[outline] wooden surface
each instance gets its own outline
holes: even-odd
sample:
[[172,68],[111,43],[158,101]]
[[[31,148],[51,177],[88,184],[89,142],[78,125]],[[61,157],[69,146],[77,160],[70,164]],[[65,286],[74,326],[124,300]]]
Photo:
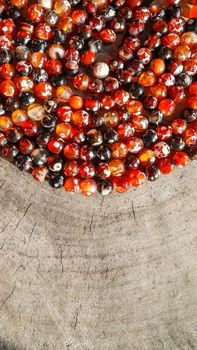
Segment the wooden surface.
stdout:
[[176,170],[172,176],[162,176],[157,182],[149,183],[143,188],[131,191],[124,195],[115,194],[104,199],[99,196],[89,198],[68,195],[62,190],[53,191],[47,184],[41,185],[33,181],[30,175],[21,173],[7,162],[0,160],[0,206],[1,210],[0,237],[0,349],[13,350],[68,350],[193,350],[197,350],[197,270],[196,266],[197,236],[197,220],[196,216],[197,204],[197,164],[193,162],[184,170]]

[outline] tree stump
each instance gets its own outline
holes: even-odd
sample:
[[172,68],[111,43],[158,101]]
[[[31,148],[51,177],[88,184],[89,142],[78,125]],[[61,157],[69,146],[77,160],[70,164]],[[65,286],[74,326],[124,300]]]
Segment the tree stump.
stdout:
[[90,198],[67,194],[63,189],[53,191],[47,184],[41,185],[33,181],[30,175],[21,173],[9,163],[1,160],[0,177],[0,195],[1,211],[0,234],[0,266],[1,270],[0,287],[0,349],[14,350],[80,350],[193,350],[197,349],[196,325],[197,319],[197,272],[196,268],[197,228],[196,212],[197,206],[197,165],[193,162],[185,170],[177,170],[170,176],[161,176],[158,181],[146,184],[143,188],[131,191],[122,195],[116,194],[103,198],[97,196]]

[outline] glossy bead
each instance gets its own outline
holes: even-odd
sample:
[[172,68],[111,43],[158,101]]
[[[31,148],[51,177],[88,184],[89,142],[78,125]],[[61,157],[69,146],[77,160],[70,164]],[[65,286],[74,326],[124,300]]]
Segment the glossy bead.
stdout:
[[147,129],[148,127],[148,123],[149,123],[147,118],[141,115],[137,116],[134,116],[132,120],[133,125],[135,129],[137,132],[141,132]]
[[61,139],[57,137],[52,137],[54,138],[51,138],[48,144],[48,149],[51,153],[60,154],[63,149],[64,144],[62,140]]
[[124,174],[125,170],[125,166],[123,161],[118,159],[114,159],[109,162],[109,165],[112,176],[122,176],[120,175]]
[[165,142],[161,142],[163,141],[156,143],[153,147],[153,149],[154,153],[157,158],[164,158],[168,156],[170,152],[170,148],[168,144]]
[[16,94],[16,87],[14,83],[12,81],[8,80],[4,80],[4,81],[0,83],[0,94],[4,96],[5,98],[10,97],[14,97]]
[[139,84],[140,84],[145,87],[153,86],[154,85],[156,81],[156,77],[154,73],[150,71],[146,71],[148,72],[143,72],[140,76],[139,80]]
[[72,95],[73,93],[70,87],[68,86],[59,86],[58,88],[57,86],[56,93],[56,97],[58,101],[63,103],[67,102]]
[[36,181],[42,182],[41,183],[45,181],[46,178],[48,173],[48,169],[44,166],[40,166],[38,167],[34,167],[32,170],[32,175]]
[[94,177],[95,173],[95,168],[93,164],[89,162],[85,162],[81,164],[79,168],[79,173],[82,178],[88,179]]
[[143,147],[144,144],[143,143],[142,139],[139,138],[135,136],[134,136],[129,139],[129,140],[126,144],[129,152],[133,154],[133,153],[135,154],[139,152]]
[[197,96],[193,96],[189,98],[188,101],[188,108],[192,109],[197,110]]
[[72,126],[68,123],[61,123],[57,124],[56,128],[56,132],[57,136],[58,136],[64,140],[66,140],[70,138],[71,136]]
[[71,10],[71,5],[69,1],[67,0],[56,0],[54,3],[54,9],[57,13],[58,15],[62,17],[63,16],[68,16],[70,14]]
[[183,168],[187,166],[189,162],[189,158],[187,154],[186,153],[182,151],[179,151],[174,154],[173,160],[176,166],[180,168]]
[[154,181],[158,179],[161,173],[160,172],[159,168],[154,164],[153,165],[146,167],[146,172],[145,170],[146,178],[150,181]]
[[34,103],[34,104],[29,105],[27,109],[27,114],[30,119],[34,121],[39,121],[43,119],[45,112],[45,110],[41,104]]
[[131,186],[138,187],[142,186],[145,183],[146,177],[145,173],[140,170],[136,169],[132,169],[129,173],[128,175],[128,179]]
[[167,158],[163,158],[165,159],[159,159],[158,163],[158,167],[160,171],[162,174],[167,175],[171,173],[172,173],[172,172],[174,168],[174,166],[171,160]]
[[174,134],[181,135],[183,134],[187,127],[187,125],[186,121],[185,121],[182,119],[175,119],[174,121],[173,119],[172,125],[171,123],[172,129]]
[[24,154],[31,154],[35,147],[35,146],[34,142],[26,138],[22,138],[22,140],[21,138],[18,144],[19,151]]
[[161,75],[165,70],[165,63],[162,59],[156,58],[157,59],[153,59],[151,62],[151,68],[154,74],[159,75]]
[[38,23],[42,21],[44,17],[44,10],[42,6],[35,4],[31,5],[28,9],[27,14],[29,19],[34,22],[38,22]]
[[189,90],[189,94],[192,96],[197,96],[197,82],[194,82],[190,85]]
[[65,158],[70,159],[75,159],[79,158],[80,153],[80,149],[78,145],[75,143],[69,143],[71,144],[67,144],[64,148],[64,154]]
[[77,161],[73,160],[66,162],[65,166],[64,167],[64,175],[68,177],[72,177],[73,175],[73,177],[77,175],[79,171],[79,167]]
[[141,165],[146,166],[153,164],[155,161],[155,156],[154,152],[150,149],[147,149],[145,148],[139,152],[138,158],[141,164]]
[[64,188],[67,192],[72,193],[78,193],[82,190],[80,188],[81,180],[76,177],[70,177],[66,179],[64,184]]
[[127,177],[127,176],[122,175],[124,176],[118,177],[116,177],[112,179],[112,183],[115,191],[121,193],[127,192],[130,186],[129,181]]
[[107,179],[102,179],[104,180],[99,181],[97,187],[99,193],[103,196],[107,196],[113,192],[113,186],[111,181]]
[[172,127],[169,125],[158,125],[156,129],[157,135],[159,140],[163,141],[167,141],[171,139],[173,131]]
[[6,116],[0,116],[0,131],[7,131],[11,129],[13,125],[11,118],[10,118]]
[[112,144],[111,148],[112,152],[112,156],[116,159],[126,158],[124,157],[126,157],[128,153],[127,146],[122,142],[117,142],[113,144]]
[[158,109],[162,112],[165,117],[169,117],[170,116],[174,113],[175,109],[175,104],[173,100],[169,99],[163,99],[159,104]]
[[95,181],[91,179],[87,179],[82,181],[81,181],[80,185],[81,193],[86,196],[90,196],[94,195],[97,191],[97,186]]
[[88,88],[90,81],[90,79],[88,75],[84,73],[83,73],[76,75],[73,80],[73,84],[75,88],[81,91],[86,91]]
[[102,62],[98,62],[94,65],[93,70],[93,75],[97,78],[102,79],[106,78],[109,74],[109,67],[106,63]]
[[13,123],[17,126],[21,126],[23,122],[27,121],[28,117],[26,112],[22,110],[18,110],[20,109],[17,110],[12,113],[12,119]]

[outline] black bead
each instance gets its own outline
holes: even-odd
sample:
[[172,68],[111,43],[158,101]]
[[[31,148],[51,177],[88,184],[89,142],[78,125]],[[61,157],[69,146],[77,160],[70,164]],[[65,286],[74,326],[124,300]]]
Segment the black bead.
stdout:
[[0,152],[1,157],[11,162],[13,162],[14,158],[18,155],[19,151],[17,147],[14,145],[9,145],[7,144],[3,146]]
[[30,51],[28,47],[26,46],[24,46],[20,45],[22,46],[17,46],[15,49],[15,58],[17,61],[21,61],[28,60],[28,59],[30,55]]
[[64,44],[66,40],[67,36],[65,32],[63,30],[59,29],[54,29],[53,34],[53,40],[52,38],[53,43]]
[[111,149],[107,146],[102,146],[98,149],[97,156],[101,161],[106,161],[110,159],[112,154],[111,153]]
[[190,87],[190,85],[192,81],[192,79],[190,75],[184,72],[182,73],[181,73],[178,77],[176,81],[176,85],[180,86],[184,86],[182,87],[187,88],[189,85]]
[[5,49],[1,49],[0,52],[0,65],[4,64],[5,63],[11,63],[13,59],[13,55],[12,54],[9,50]]
[[32,161],[30,157],[26,155],[21,155],[23,154],[19,155],[15,158],[14,164],[19,170],[23,171],[23,170],[28,172],[32,169],[33,165]]
[[63,160],[59,157],[57,155],[57,157],[48,163],[48,168],[51,172],[55,173],[59,173],[62,170],[63,166]]
[[145,146],[149,146],[156,142],[158,138],[157,134],[155,130],[150,129],[148,130],[143,134],[142,139],[144,143]]
[[188,19],[188,20],[185,25],[185,30],[187,31],[191,31],[196,33],[197,35],[197,18],[192,18]]
[[129,154],[126,159],[125,164],[126,169],[128,170],[132,169],[136,169],[138,168],[140,163],[138,158],[130,154]]
[[155,165],[154,164],[152,165],[148,167],[147,167],[145,172],[146,176],[149,181],[154,181],[159,178],[160,174],[161,174],[159,168]]
[[48,113],[52,113],[56,112],[59,104],[57,100],[54,98],[50,98],[52,99],[49,99],[45,101],[44,100],[44,105],[43,105],[45,109]]
[[23,134],[21,130],[22,129],[16,128],[15,128],[8,130],[6,133],[6,137],[8,142],[11,143],[15,143],[19,141],[23,136]]
[[41,39],[34,39],[31,44],[31,48],[33,52],[39,52],[37,51],[43,52],[45,51],[48,45],[47,46],[47,42]]
[[106,196],[112,193],[113,191],[113,184],[111,183],[112,182],[106,179],[102,179],[104,180],[99,181],[97,185],[97,189],[99,193],[103,196]]
[[164,60],[168,60],[167,61],[172,59],[172,50],[170,48],[166,47],[162,47],[157,53],[157,57],[158,57]]
[[119,134],[112,128],[107,128],[105,132],[104,133],[104,139],[106,143],[111,144],[112,144],[118,141],[119,139]]
[[53,116],[49,115],[45,115],[42,120],[41,122],[42,126],[47,130],[45,131],[50,131],[54,130],[54,129],[56,125],[56,120]]
[[59,188],[63,187],[64,183],[64,176],[62,175],[51,175],[49,181],[50,186],[54,188]]
[[12,112],[20,108],[20,104],[18,100],[16,99],[14,99],[10,97],[10,98],[7,99],[5,104],[5,108],[7,110],[5,111]]
[[79,36],[74,36],[70,38],[69,42],[69,46],[72,47],[76,48],[77,50],[81,50],[83,49],[85,44],[83,38],[82,38]]
[[109,21],[115,17],[116,17],[116,10],[113,6],[109,6],[105,8],[104,9],[101,13],[102,16],[104,16],[104,19],[107,21]]
[[141,85],[137,83],[133,83],[133,85],[132,83],[129,89],[130,94],[131,92],[132,97],[137,98],[141,97],[143,95],[144,91],[144,87]]
[[43,69],[39,68],[35,68],[37,69],[34,69],[32,75],[33,81],[37,83],[44,82],[48,81],[48,76],[47,72]]
[[189,123],[193,122],[197,120],[197,110],[191,109],[186,109],[182,112],[181,117],[181,118],[185,120],[188,124]]
[[169,6],[168,6],[166,10],[166,17],[167,19],[171,19],[173,17],[177,17],[178,19],[181,15],[181,10],[180,6],[173,4]]
[[40,132],[37,137],[36,139],[36,143],[38,146],[47,147],[49,141],[51,137],[51,134],[47,132]]
[[7,144],[7,140],[4,134],[0,132],[0,148],[1,148],[5,145]]
[[187,152],[187,153],[189,156],[191,160],[197,160],[197,145],[192,145],[194,146],[188,147]]
[[16,6],[12,5],[14,6],[9,6],[7,10],[7,16],[13,20],[16,20],[20,18],[21,17],[21,13],[20,9]]
[[48,155],[48,151],[46,149],[38,148],[36,150],[35,148],[31,154],[31,158],[34,164],[39,166],[44,165],[47,161]]
[[185,143],[182,137],[174,135],[168,142],[169,145],[172,151],[180,151],[184,149],[185,147]]
[[163,113],[161,111],[157,110],[153,111],[148,115],[148,118],[150,125],[155,126],[157,126],[162,122],[163,118]]
[[33,93],[34,92],[28,91],[26,92],[22,92],[21,97],[20,95],[20,100],[21,104],[27,106],[33,104],[35,101],[35,97]]
[[67,80],[65,74],[61,74],[56,76],[51,76],[50,79],[50,81],[54,87],[58,87],[64,85],[68,84],[67,83]]

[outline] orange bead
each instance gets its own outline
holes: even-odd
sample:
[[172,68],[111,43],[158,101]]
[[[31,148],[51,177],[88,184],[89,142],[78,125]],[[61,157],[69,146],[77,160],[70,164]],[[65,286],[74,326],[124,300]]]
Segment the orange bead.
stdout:
[[125,167],[124,162],[118,159],[114,159],[109,162],[110,172],[111,170],[111,175],[116,177],[117,176],[121,176],[125,171]]
[[165,159],[160,159],[158,162],[158,167],[161,173],[167,175],[171,173],[172,173],[172,172],[174,168],[174,166],[171,160],[167,158],[163,158]]
[[78,145],[79,144],[73,143],[69,143],[71,144],[67,144],[64,148],[64,154],[65,158],[70,159],[75,159],[79,158],[80,153],[80,149]]
[[16,88],[21,92],[27,91],[31,91],[32,90],[34,86],[34,82],[33,81],[30,77],[24,76],[22,77],[18,77],[16,81]]
[[71,107],[72,108],[76,110],[81,109],[83,106],[83,100],[80,96],[76,95],[74,95],[70,97],[68,101],[68,102]]
[[72,120],[75,125],[79,127],[86,127],[90,122],[90,117],[88,112],[84,110],[79,110],[75,112],[74,112],[72,116]]
[[182,45],[187,46],[191,48],[196,47],[197,43],[197,34],[193,32],[185,32],[181,37],[181,43]]
[[133,125],[136,131],[141,132],[147,129],[148,127],[148,119],[145,117],[141,115],[137,116],[134,116],[132,120]]
[[154,59],[153,59],[151,63],[151,68],[154,74],[155,73],[157,75],[161,75],[165,70],[165,63],[162,59],[158,58]]
[[26,121],[27,121],[28,117],[27,113],[23,110],[17,109],[19,110],[14,111],[12,114],[12,120],[14,124],[18,126],[22,126],[22,123]]
[[162,99],[164,100],[160,101],[158,108],[163,114],[165,117],[169,117],[170,116],[174,113],[175,109],[175,105],[176,106],[173,100],[169,99]]
[[35,4],[31,5],[28,9],[27,14],[29,19],[34,22],[41,22],[43,20],[44,16],[44,11],[43,7],[37,4]]
[[76,10],[72,12],[72,18],[73,22],[80,26],[81,25],[83,25],[86,21],[88,18],[87,12],[84,10]]
[[194,109],[197,110],[197,96],[193,96],[189,98],[188,101],[188,108]]
[[111,145],[112,155],[113,157],[118,159],[125,158],[127,156],[128,152],[127,146],[122,142],[115,142],[115,143]]
[[197,134],[196,130],[195,130],[191,128],[190,128],[186,130],[184,134],[184,140],[187,146],[191,146],[195,145],[193,146],[197,145]]
[[46,55],[44,53],[40,52],[33,52],[30,57],[30,62],[34,68],[42,68],[47,60]]
[[126,106],[126,107],[130,113],[131,116],[140,115],[143,110],[143,105],[140,101],[136,100],[131,100]]
[[10,118],[6,116],[0,116],[0,131],[7,131],[11,129],[13,125],[11,118]]
[[190,14],[190,18],[197,18],[197,5],[195,5],[191,7]]
[[8,80],[4,80],[0,85],[0,93],[5,97],[14,97],[16,94],[16,89],[15,85],[12,81]]
[[146,175],[140,170],[136,169],[132,169],[129,173],[128,178],[130,185],[131,185],[135,187],[139,187],[144,184],[144,183],[146,179]]
[[155,74],[151,71],[146,71],[148,72],[143,72],[140,76],[139,80],[139,84],[140,84],[145,87],[153,86],[156,82],[156,78]]
[[81,180],[80,187],[81,191],[83,195],[90,196],[91,196],[97,192],[97,186],[95,181],[91,179],[87,179],[82,181]]
[[72,95],[73,93],[70,87],[69,86],[65,86],[63,85],[58,87],[57,86],[56,92],[56,96],[58,100],[58,101],[63,103],[67,102]]
[[143,147],[143,141],[139,138],[135,136],[134,136],[132,137],[131,137],[127,143],[127,147],[129,152],[135,154],[139,152]]
[[2,80],[11,79],[12,79],[15,73],[15,70],[13,65],[8,63],[5,63],[0,66],[0,77]]
[[60,17],[64,16],[68,16],[70,14],[71,10],[71,3],[67,0],[56,0],[54,3],[54,9]]
[[35,93],[38,98],[42,99],[46,99],[51,97],[52,95],[53,90],[51,84],[50,84],[47,82],[41,82],[39,83],[38,83],[35,89]]
[[71,17],[65,16],[66,17],[62,17],[59,21],[58,24],[58,28],[63,30],[64,32],[68,33],[68,34],[72,32],[73,28],[73,21]]
[[80,183],[81,183],[80,179],[79,179],[75,177],[70,177],[65,180],[64,188],[67,192],[72,193],[79,193],[80,191]]
[[155,85],[150,88],[151,94],[159,100],[159,101],[165,98],[166,96],[167,98],[167,88],[166,86],[161,84],[156,84],[158,85]]
[[155,161],[155,156],[154,152],[150,149],[144,149],[139,152],[138,158],[141,164],[145,166],[152,165]]
[[72,127],[69,123],[63,123],[65,122],[57,124],[56,129],[56,134],[64,140],[65,140],[69,139],[71,135]]
[[35,34],[38,39],[47,40],[49,40],[50,39],[52,35],[52,31],[50,26],[46,23],[41,23],[37,25],[35,29]]
[[123,175],[124,176],[113,178],[112,181],[114,188],[115,191],[119,193],[123,193],[127,191],[129,188],[129,182],[127,177]]
[[187,154],[185,152],[181,151],[176,151],[178,152],[175,152],[173,159],[176,166],[180,168],[183,168],[187,166],[189,162],[189,158]]
[[177,47],[174,52],[174,55],[173,55],[175,59],[182,62],[186,61],[190,58],[191,54],[191,52],[189,48],[189,47],[182,45],[181,45]]
[[12,0],[10,1],[11,5],[17,6],[19,8],[23,8],[28,4],[28,0]]

